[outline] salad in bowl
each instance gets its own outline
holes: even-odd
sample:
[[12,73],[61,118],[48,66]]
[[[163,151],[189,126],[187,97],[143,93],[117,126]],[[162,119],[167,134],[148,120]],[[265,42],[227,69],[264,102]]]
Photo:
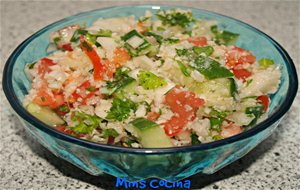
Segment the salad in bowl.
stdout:
[[240,35],[234,31],[223,30],[219,28],[216,21],[195,18],[190,10],[180,9],[158,10],[155,15],[148,10],[139,20],[132,16],[107,18],[100,18],[91,25],[84,25],[74,24],[60,29],[51,33],[50,38],[49,54],[31,63],[26,64],[24,69],[27,76],[31,81],[31,87],[23,101],[24,107],[34,116],[43,122],[62,132],[75,137],[98,143],[137,148],[157,148],[186,146],[216,141],[242,133],[268,117],[269,96],[277,92],[280,82],[281,75],[280,68],[271,58],[265,57],[257,60],[255,55],[249,50],[238,47],[235,43]]

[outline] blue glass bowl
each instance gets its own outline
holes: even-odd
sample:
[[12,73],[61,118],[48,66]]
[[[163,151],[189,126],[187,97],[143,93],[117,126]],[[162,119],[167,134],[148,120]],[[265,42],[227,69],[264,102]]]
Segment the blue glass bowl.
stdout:
[[[31,36],[18,46],[7,61],[4,69],[3,82],[3,88],[6,96],[11,105],[21,120],[26,130],[44,146],[55,155],[68,161],[89,173],[93,175],[99,175],[103,173],[107,173],[117,177],[127,178],[129,180],[138,180],[153,177],[174,180],[179,180],[200,172],[204,174],[211,174],[245,155],[262,141],[268,137],[276,128],[284,115],[289,109],[295,97],[297,91],[298,85],[297,75],[292,61],[288,54],[280,45],[267,35],[253,27],[240,21],[214,13],[202,10],[190,8],[196,18],[201,18],[217,20],[221,28],[235,32],[241,35],[236,45],[252,51],[257,58],[267,57],[273,59],[281,68],[282,77],[280,86],[278,92],[271,96],[271,100],[269,118],[259,124],[251,129],[238,135],[225,139],[209,143],[185,147],[171,148],[143,149],[139,149],[120,147],[109,145],[99,144],[87,141],[61,133],[39,121],[27,112],[22,105],[22,100],[27,93],[30,87],[30,83],[27,79],[24,72],[24,65],[47,55],[47,49],[49,42],[49,34],[59,29],[72,24],[85,24],[89,25],[96,19],[100,17],[109,18],[107,17],[126,16],[130,15],[141,16],[147,10],[155,12],[159,9],[171,9],[175,6],[146,6],[131,6],[115,7],[96,10],[69,17],[54,23],[42,29]],[[185,9],[188,7],[178,7]]]

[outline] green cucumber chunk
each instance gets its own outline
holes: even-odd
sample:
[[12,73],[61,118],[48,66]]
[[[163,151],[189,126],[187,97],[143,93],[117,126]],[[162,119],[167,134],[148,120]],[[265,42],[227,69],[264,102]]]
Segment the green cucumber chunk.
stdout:
[[263,58],[259,60],[259,64],[261,68],[265,69],[272,65],[274,65],[274,61],[271,59],[265,58]]
[[28,112],[32,114],[32,115],[46,124],[52,126],[57,125],[61,125],[65,123],[65,121],[61,118],[53,111],[49,108],[47,107],[43,107],[33,103],[30,103],[26,108]]
[[139,82],[144,89],[149,90],[154,89],[168,85],[167,84],[167,83],[163,78],[156,75],[148,71],[141,70],[138,75]]
[[134,120],[131,123],[139,138],[139,140],[141,144],[144,148],[155,148],[168,147],[172,147],[173,145],[170,138],[166,135],[164,130],[157,124],[156,123],[151,121],[144,118],[138,118]]
[[197,59],[196,57],[195,63],[192,65],[191,66],[195,68],[197,70],[209,80],[219,78],[223,78],[232,77],[233,75],[233,74],[230,70],[223,66],[218,62],[208,57],[200,56]]
[[208,96],[211,95],[222,97],[231,97],[235,98],[235,97],[237,93],[237,87],[234,81],[234,79],[230,78],[218,78],[220,79],[216,79],[207,81],[200,83],[194,83],[188,86],[189,89],[197,94],[207,94]]

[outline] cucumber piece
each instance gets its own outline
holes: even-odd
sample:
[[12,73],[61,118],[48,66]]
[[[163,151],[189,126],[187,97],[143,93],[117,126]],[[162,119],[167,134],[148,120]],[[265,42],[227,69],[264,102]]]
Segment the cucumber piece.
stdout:
[[152,46],[140,33],[135,30],[132,30],[120,38],[125,42],[125,43],[124,47],[127,49],[132,57],[135,57],[139,55],[146,54],[154,50],[150,47]]
[[237,88],[233,78],[221,78],[219,79],[215,79],[200,83],[193,83],[188,86],[189,89],[198,94],[203,94],[216,96],[223,97],[235,97],[235,96],[237,92]]
[[114,94],[116,96],[114,97],[124,98],[128,98],[131,96],[129,95],[136,94],[136,89],[138,85],[137,81],[134,81],[125,86],[120,90],[118,91]]
[[36,104],[32,103],[30,103],[26,108],[28,112],[32,114],[32,115],[46,124],[52,126],[57,125],[61,125],[65,123],[65,121],[59,117],[56,113],[49,108],[47,107],[42,107]]
[[138,135],[139,141],[144,148],[157,148],[168,147],[172,147],[173,145],[170,138],[166,135],[164,130],[157,124],[156,123],[151,121],[144,118],[138,118],[134,120],[131,123],[137,135]]
[[200,56],[198,57],[197,57],[194,63],[194,64],[190,65],[193,67],[197,70],[209,80],[220,78],[224,78],[233,77],[234,75],[232,72],[218,62],[208,57]]

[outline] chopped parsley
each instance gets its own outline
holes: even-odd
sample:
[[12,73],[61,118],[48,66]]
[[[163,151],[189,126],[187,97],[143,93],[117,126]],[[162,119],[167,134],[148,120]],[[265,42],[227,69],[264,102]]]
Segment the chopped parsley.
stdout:
[[83,112],[77,111],[79,112],[72,112],[71,115],[71,120],[75,122],[77,121],[79,123],[73,127],[71,125],[70,129],[74,131],[75,133],[80,134],[91,134],[94,129],[96,129],[103,120],[99,117],[95,115],[90,115]]
[[114,138],[120,135],[118,133],[115,129],[111,128],[108,128],[110,129],[104,129],[102,132],[102,137],[106,138],[110,137],[114,137]]
[[214,41],[218,44],[231,45],[235,44],[235,43],[237,40],[239,36],[239,34],[230,32],[225,30],[219,30],[217,25],[215,25],[211,27],[211,31],[214,35]]
[[184,28],[188,27],[194,20],[193,15],[192,17],[192,12],[179,12],[174,9],[174,10],[167,11],[163,10],[158,12],[156,15],[159,20],[161,20],[163,25],[176,26],[180,26]]
[[122,121],[128,118],[130,114],[131,111],[136,111],[137,107],[137,104],[128,99],[126,99],[114,98],[113,103],[112,101],[112,106],[109,111],[106,117],[106,119],[113,120]]
[[194,133],[192,133],[190,137],[191,137],[191,141],[192,145],[194,145],[201,144],[201,143],[198,138],[198,137],[199,136]]
[[38,62],[35,62],[37,61],[33,62],[29,64],[28,63],[28,68],[31,69],[33,69],[35,64]]

